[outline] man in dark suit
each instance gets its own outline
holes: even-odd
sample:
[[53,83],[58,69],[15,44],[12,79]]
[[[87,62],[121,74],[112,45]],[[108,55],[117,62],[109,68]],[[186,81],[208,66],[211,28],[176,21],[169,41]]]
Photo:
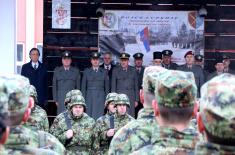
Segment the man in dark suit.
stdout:
[[223,55],[224,71],[226,73],[235,74],[235,71],[230,68],[230,57],[227,55]]
[[92,67],[85,69],[83,73],[82,84],[82,92],[86,102],[87,108],[87,114],[93,118],[96,119],[103,115],[104,109],[104,104],[106,95],[109,93],[109,78],[106,71],[103,68],[99,67],[99,62],[100,54],[96,52],[93,52],[91,56],[91,61]]
[[197,54],[197,56],[196,54],[194,58],[195,60],[194,64],[200,66],[202,68],[204,75],[204,79],[206,80],[209,74],[209,73],[206,69],[205,71],[204,63],[204,59],[203,55]]
[[72,60],[72,55],[70,51],[64,51],[62,54],[62,66],[58,67],[55,68],[53,78],[53,98],[57,106],[57,115],[61,113],[66,109],[64,103],[66,93],[74,89],[80,89],[80,73],[79,69],[76,68],[71,66]]
[[109,87],[111,88],[112,73],[112,71],[115,66],[115,65],[112,64],[112,53],[111,52],[107,52],[103,54],[103,64],[99,66],[102,68],[106,70],[109,77],[110,85]]
[[200,89],[203,84],[204,84],[205,80],[202,68],[197,65],[194,64],[194,53],[192,51],[188,51],[184,56],[185,60],[186,60],[186,64],[183,65],[178,68],[178,70],[184,71],[187,72],[193,72],[198,91],[198,97],[200,97]]
[[40,53],[38,49],[36,48],[32,48],[29,53],[29,55],[31,60],[30,62],[23,65],[22,67],[21,74],[29,79],[31,85],[33,85],[36,89],[38,96],[38,105],[43,108],[45,108],[47,101],[47,92],[48,87],[47,74],[47,70],[45,66],[39,60]]
[[216,76],[220,75],[224,73],[224,67],[223,58],[222,57],[218,57],[217,59],[216,57],[215,63],[215,67],[216,71],[208,75],[207,81],[208,80],[210,80]]
[[162,67],[163,67],[167,69],[176,70],[178,66],[176,63],[171,62],[171,55],[174,53],[170,50],[163,50],[162,53]]
[[[143,65],[143,58],[144,54],[140,53],[136,53],[132,56],[134,57],[135,68],[137,72],[138,80],[138,86],[139,92],[141,88],[142,90],[143,75],[145,67]],[[142,107],[143,109],[143,105],[139,102],[141,101],[138,101],[138,105],[135,109],[135,116],[137,117],[138,112]]]
[[139,98],[138,79],[137,73],[134,67],[129,66],[128,64],[130,55],[127,53],[121,53],[120,58],[120,66],[114,68],[112,75],[112,92],[120,93],[125,94],[129,97],[130,101],[130,103],[129,114],[134,117],[135,113],[135,108],[138,104]]

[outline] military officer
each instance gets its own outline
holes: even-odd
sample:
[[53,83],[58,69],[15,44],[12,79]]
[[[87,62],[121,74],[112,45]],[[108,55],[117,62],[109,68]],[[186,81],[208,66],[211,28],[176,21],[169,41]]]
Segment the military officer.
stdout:
[[224,73],[224,74],[217,76],[209,81],[203,85],[201,89],[201,93],[200,108],[197,121],[198,121],[198,128],[200,132],[204,134],[207,140],[204,142],[198,142],[196,146],[195,153],[196,155],[207,154],[211,154],[230,155],[235,154],[235,131],[234,127],[235,119],[234,121],[235,115],[234,111],[235,109],[235,76],[228,73]]
[[91,116],[92,118],[96,119],[103,115],[104,106],[103,104],[105,100],[105,96],[108,94],[109,90],[109,78],[105,70],[104,69],[99,67],[99,62],[100,54],[96,52],[93,52],[91,55],[91,61],[92,67],[85,69],[83,73],[82,84],[82,92],[85,98],[87,105],[87,114]]
[[[136,53],[132,56],[134,57],[135,68],[137,72],[138,78],[138,86],[139,90],[142,89],[142,85],[143,75],[145,67],[143,65],[143,58],[144,54],[140,53]],[[137,117],[138,112],[142,107],[143,109],[142,103],[141,105],[140,101],[138,101],[138,105],[135,109],[135,117]]]
[[162,52],[156,51],[154,52],[153,53],[153,65],[156,66],[162,66]]
[[73,89],[80,89],[80,73],[78,69],[74,67],[71,66],[72,60],[72,56],[70,51],[66,51],[62,53],[62,63],[64,65],[60,67],[56,67],[54,71],[53,82],[53,98],[56,103],[57,107],[57,115],[64,111],[65,109],[64,101],[66,93]]
[[151,67],[146,67],[144,72],[143,79],[143,90],[140,91],[140,99],[143,104],[144,108],[139,111],[138,116],[136,121],[134,121],[130,122],[119,130],[115,135],[112,141],[109,149],[109,153],[112,154],[129,154],[132,152],[137,150],[146,145],[150,144],[151,142],[152,133],[153,129],[158,127],[156,120],[154,116],[154,112],[152,106],[152,100],[154,100],[155,83],[153,82],[157,79],[157,75],[159,71],[165,70],[165,68],[156,66],[149,66]]
[[224,73],[226,73],[235,74],[235,71],[230,68],[230,57],[227,55],[223,55],[224,71]]
[[94,119],[89,116],[84,112],[86,108],[85,100],[84,100],[83,96],[75,94],[77,93],[75,92],[71,93],[69,98],[70,98],[67,103],[67,108],[68,110],[62,113],[56,117],[50,129],[50,133],[52,134],[59,139],[61,143],[65,146],[69,154],[92,154],[92,148],[94,139],[94,135],[93,130],[95,123]]
[[199,142],[199,133],[194,129],[196,128],[191,128],[190,123],[191,118],[196,114],[197,110],[197,106],[195,104],[197,93],[197,89],[193,73],[189,72],[190,73],[180,71],[170,70],[165,70],[158,73],[155,83],[155,99],[153,102],[153,107],[156,119],[156,122],[159,126],[159,128],[154,128],[152,132],[153,134],[151,138],[151,145],[148,145],[133,153],[134,154],[156,154],[154,153],[163,154],[194,154],[195,145],[198,140]]
[[223,74],[224,70],[224,66],[223,59],[222,57],[217,57],[215,60],[215,67],[216,71],[208,75],[207,81],[208,80],[209,80],[215,77],[216,76]]
[[[5,75],[0,77],[0,85],[2,85],[2,81],[6,84],[6,89],[1,90],[1,93],[5,93],[7,95],[1,97],[0,107],[7,107],[7,111],[4,112],[0,109],[0,113],[6,116],[5,120],[10,128],[10,134],[8,139],[5,145],[6,149],[15,150],[26,150],[30,148],[36,149],[40,149],[51,150],[59,154],[65,154],[65,148],[55,137],[48,133],[43,131],[34,131],[29,129],[22,126],[28,119],[30,115],[31,108],[34,103],[32,98],[27,90],[26,90],[29,86],[29,80],[23,76],[17,75]],[[7,97],[7,102],[2,102],[2,99]]]
[[197,65],[194,64],[194,53],[192,51],[188,51],[184,56],[185,60],[186,60],[186,64],[183,65],[178,67],[178,71],[179,70],[187,72],[193,72],[195,79],[196,84],[198,89],[198,98],[200,95],[200,89],[203,84],[204,84],[205,80],[202,68]]
[[103,116],[97,119],[95,127],[96,138],[95,139],[97,142],[94,143],[98,143],[98,147],[97,154],[108,154],[108,151],[109,145],[113,136],[109,136],[106,134],[114,129],[114,115],[116,111],[115,105],[116,103],[118,93],[109,93],[106,98],[105,105],[106,110],[107,108],[107,113]]
[[204,59],[203,55],[197,54],[197,56],[196,54],[194,58],[195,60],[194,64],[200,66],[202,68],[204,75],[204,76],[205,82],[208,77],[209,73],[206,69],[205,71],[204,60]]
[[120,61],[121,65],[115,68],[114,68],[113,72],[112,81],[112,90],[111,92],[121,93],[125,94],[129,97],[130,101],[130,105],[129,114],[134,117],[135,113],[135,108],[138,104],[139,98],[138,79],[137,73],[135,69],[135,68],[132,67],[128,65],[130,55],[127,53],[121,53],[120,57]]
[[162,66],[167,69],[176,70],[178,66],[176,63],[172,63],[171,61],[171,57],[173,53],[171,50],[163,50],[162,53]]
[[35,87],[32,85],[31,85],[27,88],[27,92],[28,90],[30,95],[34,100],[34,104],[32,106],[31,110],[31,114],[29,118],[25,124],[24,125],[24,126],[29,128],[33,130],[40,130],[44,131],[49,132],[49,124],[46,111],[41,108],[41,107],[37,105],[38,100],[37,99],[37,93]]

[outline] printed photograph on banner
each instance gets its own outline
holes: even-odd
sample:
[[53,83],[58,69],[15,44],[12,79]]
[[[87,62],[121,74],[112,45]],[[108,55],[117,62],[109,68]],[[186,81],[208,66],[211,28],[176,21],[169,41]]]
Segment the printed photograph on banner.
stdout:
[[[104,16],[99,19],[99,49],[101,53],[107,52],[108,51],[113,53],[115,61],[119,61],[118,59],[120,52],[126,52],[132,55],[137,52],[140,52],[144,54],[144,65],[151,65],[153,58],[153,51],[160,51],[168,49],[173,51],[172,61],[180,65],[185,63],[184,55],[187,51],[192,50],[196,54],[200,54],[204,55],[204,18],[199,16],[196,11],[122,11],[106,10]],[[133,56],[131,61],[133,64]]]
[[52,0],[52,28],[55,29],[70,29],[71,27],[71,0]]

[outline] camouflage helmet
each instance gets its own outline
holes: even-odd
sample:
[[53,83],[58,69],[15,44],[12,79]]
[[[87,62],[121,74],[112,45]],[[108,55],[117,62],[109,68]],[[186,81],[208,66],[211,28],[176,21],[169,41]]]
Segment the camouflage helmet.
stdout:
[[67,93],[65,97],[65,100],[64,103],[66,107],[67,105],[71,100],[71,97],[74,96],[79,96],[77,95],[82,96],[82,94],[80,90],[74,89],[76,90],[72,90]]
[[193,106],[196,100],[197,93],[197,89],[193,73],[191,72],[187,72],[171,70],[165,70],[161,72],[159,72],[156,82],[155,96],[157,101],[159,105],[169,108],[178,108],[189,107]]
[[38,103],[37,97],[37,93],[36,89],[33,85],[29,85],[27,91],[29,91],[28,94],[29,92],[30,96],[34,97],[36,103]]
[[0,75],[0,79],[4,79],[8,94],[8,111],[10,116],[12,112],[13,114],[17,113],[20,114],[24,113],[27,107],[28,107],[30,95],[28,90],[27,92],[27,89],[30,84],[28,79],[20,75],[2,75],[1,77]]
[[70,109],[75,105],[80,105],[84,106],[85,109],[86,107],[85,100],[82,95],[73,95],[75,96],[71,96],[70,101],[67,106],[68,106],[68,109]]
[[128,106],[129,107],[130,107],[130,103],[129,98],[126,94],[118,94],[117,97],[116,101],[116,105],[124,104]]
[[231,74],[226,73],[215,77],[203,85],[201,89],[200,110],[200,111],[202,118],[203,123],[206,129],[211,135],[222,138],[223,139],[235,139],[235,111],[234,113],[235,105],[235,76]]
[[115,93],[110,93],[106,96],[105,107],[107,106],[109,102],[114,101],[116,102],[117,96],[119,94]]
[[5,82],[2,77],[1,79],[0,77],[0,113],[3,117],[4,116],[8,114],[8,95],[9,95],[7,91],[7,86],[6,88]]

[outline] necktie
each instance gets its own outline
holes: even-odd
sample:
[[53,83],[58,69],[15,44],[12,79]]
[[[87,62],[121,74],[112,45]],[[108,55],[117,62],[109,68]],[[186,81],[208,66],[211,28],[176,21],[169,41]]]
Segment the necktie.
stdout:
[[35,63],[34,65],[34,69],[36,70],[37,69],[37,65]]

